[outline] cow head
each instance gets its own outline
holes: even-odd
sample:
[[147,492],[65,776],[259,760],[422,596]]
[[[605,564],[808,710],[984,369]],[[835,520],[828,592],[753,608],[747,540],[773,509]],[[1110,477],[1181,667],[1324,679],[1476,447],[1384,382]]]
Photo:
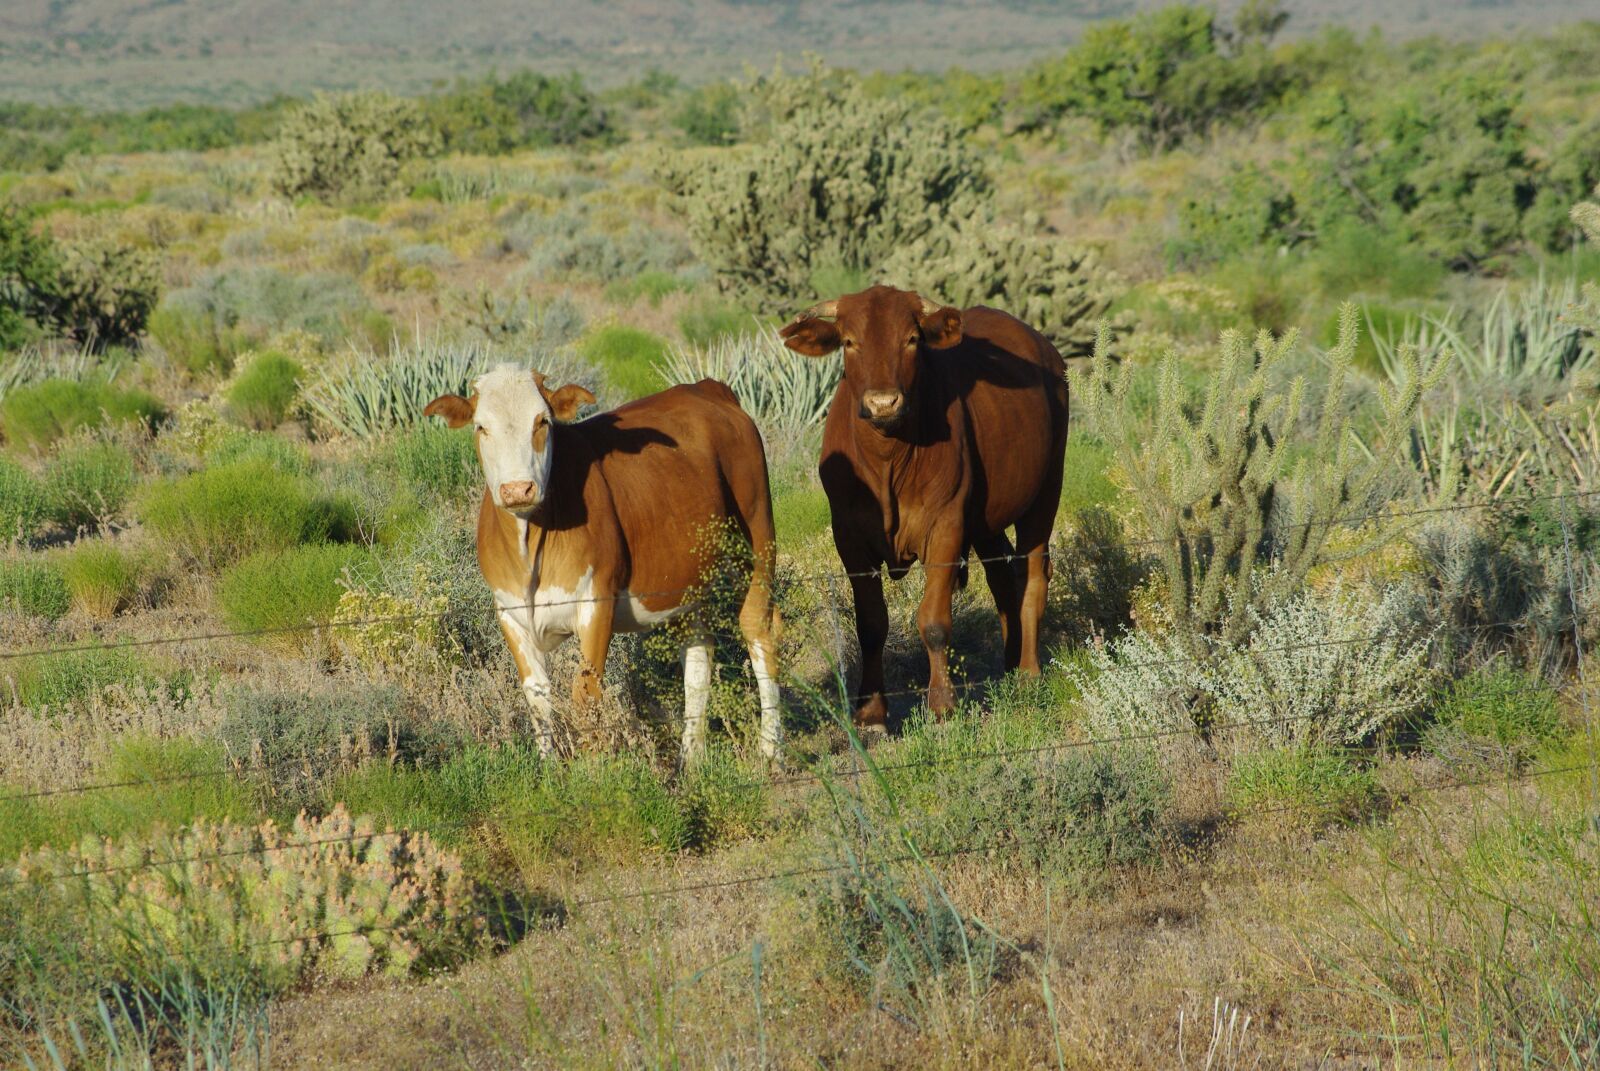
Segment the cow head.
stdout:
[[595,402],[593,393],[573,383],[552,391],[546,387],[544,375],[508,364],[499,366],[474,380],[472,396],[446,395],[434,399],[424,410],[425,415],[443,417],[452,429],[471,423],[475,426],[476,446],[489,492],[496,505],[526,519],[541,505],[548,487],[552,464],[551,423],[573,420],[581,405]]
[[881,431],[893,431],[908,413],[924,349],[946,349],[959,343],[963,334],[961,310],[938,304],[915,293],[877,285],[865,291],[820,303],[803,313],[780,331],[788,349],[807,356],[821,356],[843,347],[844,373],[859,415]]

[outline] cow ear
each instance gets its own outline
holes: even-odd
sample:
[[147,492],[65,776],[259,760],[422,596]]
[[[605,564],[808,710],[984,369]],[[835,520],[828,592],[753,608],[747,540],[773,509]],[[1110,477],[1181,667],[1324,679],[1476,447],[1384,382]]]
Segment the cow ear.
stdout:
[[945,349],[955,346],[963,339],[963,323],[961,310],[946,306],[937,308],[918,318],[923,335],[924,345],[932,349]]
[[473,420],[475,409],[475,403],[458,395],[449,394],[438,397],[428,404],[423,411],[425,416],[438,416],[444,418],[451,429],[458,429]]
[[839,349],[841,337],[835,323],[807,315],[800,317],[782,328],[779,333],[788,349],[810,357],[820,357]]
[[545,392],[541,383],[540,388],[557,422],[565,423],[571,422],[577,415],[580,408],[586,404],[594,404],[597,400],[595,395],[587,389],[577,384],[568,384],[552,392]]

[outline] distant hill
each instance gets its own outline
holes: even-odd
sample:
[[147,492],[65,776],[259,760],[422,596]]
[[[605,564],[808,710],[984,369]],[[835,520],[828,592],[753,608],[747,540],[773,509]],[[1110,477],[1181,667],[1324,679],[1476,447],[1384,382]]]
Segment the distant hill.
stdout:
[[[623,81],[655,66],[692,80],[736,72],[746,63],[769,67],[775,56],[817,52],[831,63],[868,68],[1012,67],[1063,48],[1091,21],[1157,5],[1146,0],[741,0],[83,0],[5,0],[0,7],[0,98],[126,107],[184,99],[242,103],[285,92],[381,85],[411,91],[452,76],[531,66],[581,70],[600,85]],[[1292,32],[1305,33],[1331,21],[1362,29],[1376,24],[1392,35],[1479,36],[1600,16],[1596,0],[1287,0]]]

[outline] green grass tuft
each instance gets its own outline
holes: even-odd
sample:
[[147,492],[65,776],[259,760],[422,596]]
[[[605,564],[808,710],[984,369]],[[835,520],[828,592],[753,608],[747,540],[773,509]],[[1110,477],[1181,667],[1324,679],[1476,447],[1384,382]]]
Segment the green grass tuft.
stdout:
[[[366,547],[337,544],[315,544],[259,552],[236,563],[223,573],[216,593],[224,619],[233,628],[243,631],[292,629],[310,622],[325,622],[331,620],[343,590],[339,583],[347,574],[358,581],[372,572],[371,553]],[[303,642],[311,638],[310,631],[291,631],[267,637],[278,642]]]
[[659,391],[663,385],[654,367],[665,358],[667,346],[666,340],[650,332],[619,324],[609,324],[593,330],[580,342],[580,352],[585,359],[602,369],[607,379],[616,390],[631,400]]
[[106,423],[134,423],[151,426],[165,414],[165,409],[155,397],[144,391],[118,389],[104,382],[48,379],[39,383],[10,391],[0,403],[0,432],[10,444],[43,450],[78,428],[100,426]]
[[229,408],[235,419],[249,427],[259,430],[269,430],[281,424],[289,414],[297,398],[305,370],[296,362],[277,351],[268,351],[253,359],[229,388],[226,396]]
[[55,619],[65,615],[70,605],[68,588],[61,571],[51,564],[32,557],[0,561],[0,612],[8,611],[29,616]]

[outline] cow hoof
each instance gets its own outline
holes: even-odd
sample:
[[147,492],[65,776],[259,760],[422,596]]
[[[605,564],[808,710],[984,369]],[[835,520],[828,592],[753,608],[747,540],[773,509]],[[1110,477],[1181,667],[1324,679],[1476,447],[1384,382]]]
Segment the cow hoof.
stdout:
[[854,724],[858,730],[886,730],[888,717],[887,703],[881,694],[877,694],[859,703],[854,714]]

